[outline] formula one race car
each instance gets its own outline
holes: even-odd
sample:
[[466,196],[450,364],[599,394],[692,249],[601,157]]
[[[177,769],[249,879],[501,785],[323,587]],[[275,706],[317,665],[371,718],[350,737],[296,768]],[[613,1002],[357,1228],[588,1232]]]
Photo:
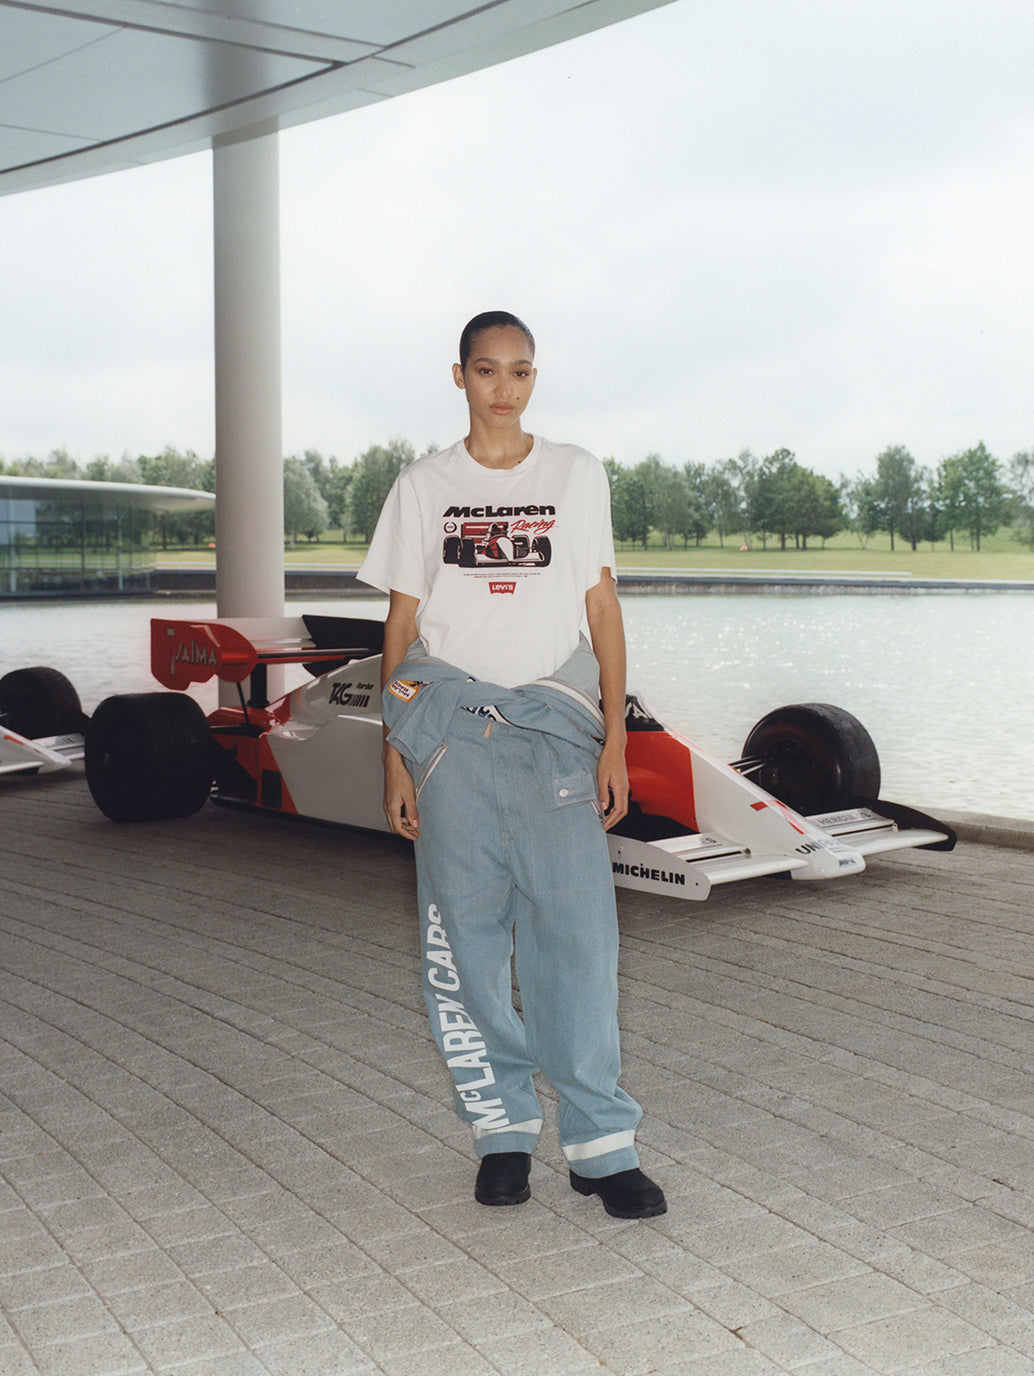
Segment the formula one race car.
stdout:
[[[152,622],[152,672],[168,692],[110,696],[100,704],[85,730],[85,768],[88,785],[102,813],[118,823],[193,815],[212,797],[217,803],[382,831],[388,829],[383,815],[379,694],[383,623],[362,619],[305,615],[298,618]],[[824,704],[795,705],[770,713],[749,732],[741,761],[727,766],[658,721],[637,696],[627,701],[630,812],[608,837],[615,882],[622,887],[702,900],[716,884],[772,873],[789,873],[796,879],[831,879],[860,872],[869,854],[915,845],[950,850],[956,840],[950,828],[900,805],[877,801],[881,768],[869,734],[852,715]],[[209,717],[183,689],[215,677],[238,686],[239,705],[218,707]],[[266,698],[268,666],[302,663],[310,680],[270,703]]]
[[33,667],[14,671],[0,678],[0,774],[25,775],[53,772],[66,769],[84,756],[84,732],[87,721],[74,686],[60,671],[44,667]]
[[[548,565],[551,559],[551,541],[547,535],[536,535],[514,528],[509,521],[464,521],[458,534],[448,535],[443,540],[443,562],[457,564],[462,567],[513,567],[525,565]],[[521,526],[527,526],[527,521],[520,521]]]

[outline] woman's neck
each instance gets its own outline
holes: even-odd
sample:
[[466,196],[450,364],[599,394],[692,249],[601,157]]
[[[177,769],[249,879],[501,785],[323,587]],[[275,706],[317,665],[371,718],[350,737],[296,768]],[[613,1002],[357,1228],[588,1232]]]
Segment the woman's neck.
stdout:
[[479,432],[479,428],[473,427],[464,441],[467,452],[476,462],[489,469],[508,469],[516,467],[526,459],[534,444],[534,436],[518,429],[516,433]]

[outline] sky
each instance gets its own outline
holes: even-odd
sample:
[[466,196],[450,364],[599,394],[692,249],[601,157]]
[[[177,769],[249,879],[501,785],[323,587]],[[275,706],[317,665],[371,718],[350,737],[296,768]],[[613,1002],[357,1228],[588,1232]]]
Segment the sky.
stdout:
[[[400,435],[421,451],[464,434],[466,413],[450,372],[462,323],[481,309],[510,309],[537,335],[539,376],[526,427],[631,465],[653,452],[673,465],[791,449],[801,463],[832,478],[873,472],[879,451],[900,443],[927,467],[982,440],[1001,461],[1034,446],[1031,363],[1034,322],[1034,82],[1034,4],[1020,0],[680,0],[538,54],[280,135],[284,454],[315,449],[344,461]],[[0,200],[3,324],[0,334],[0,457],[10,460],[63,447],[80,460],[175,449],[213,452],[211,154],[204,153]]]

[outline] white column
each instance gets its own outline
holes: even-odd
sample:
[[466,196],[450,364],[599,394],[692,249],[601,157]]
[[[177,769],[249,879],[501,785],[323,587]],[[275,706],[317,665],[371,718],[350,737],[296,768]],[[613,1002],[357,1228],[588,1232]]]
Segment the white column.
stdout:
[[279,151],[276,133],[215,145],[213,152],[215,339],[217,613],[221,617],[284,615],[283,469],[281,402],[279,247]]

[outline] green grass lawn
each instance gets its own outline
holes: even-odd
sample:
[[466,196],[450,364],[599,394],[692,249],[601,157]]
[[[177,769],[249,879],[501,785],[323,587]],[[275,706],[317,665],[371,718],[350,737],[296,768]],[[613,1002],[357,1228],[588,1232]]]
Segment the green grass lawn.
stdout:
[[[656,535],[644,551],[641,545],[619,544],[617,550],[618,567],[629,570],[649,568],[673,572],[685,570],[859,573],[906,575],[922,578],[1034,580],[1034,553],[1020,545],[1010,530],[1005,528],[984,540],[979,553],[970,549],[967,537],[958,538],[953,552],[946,543],[921,546],[915,551],[898,539],[892,552],[887,535],[872,536],[864,550],[849,532],[802,550],[790,548],[783,552],[770,540],[766,551],[756,541],[748,551],[741,550],[739,540],[726,540],[723,548],[715,536],[698,547],[666,549]],[[286,567],[319,566],[357,567],[366,551],[366,544],[354,541],[343,542],[339,532],[328,532],[319,540],[285,547]],[[155,551],[156,562],[163,565],[214,563],[215,549],[186,549]]]
[[995,547],[995,541],[978,553],[966,546],[952,551],[946,547],[911,549],[908,545],[890,550],[888,540],[870,541],[867,548],[831,541],[823,548],[782,551],[757,547],[745,552],[737,546],[710,544],[684,551],[651,547],[645,550],[622,546],[617,549],[618,568],[633,569],[748,571],[827,573],[866,573],[927,578],[1034,580],[1034,554],[1013,543]]

